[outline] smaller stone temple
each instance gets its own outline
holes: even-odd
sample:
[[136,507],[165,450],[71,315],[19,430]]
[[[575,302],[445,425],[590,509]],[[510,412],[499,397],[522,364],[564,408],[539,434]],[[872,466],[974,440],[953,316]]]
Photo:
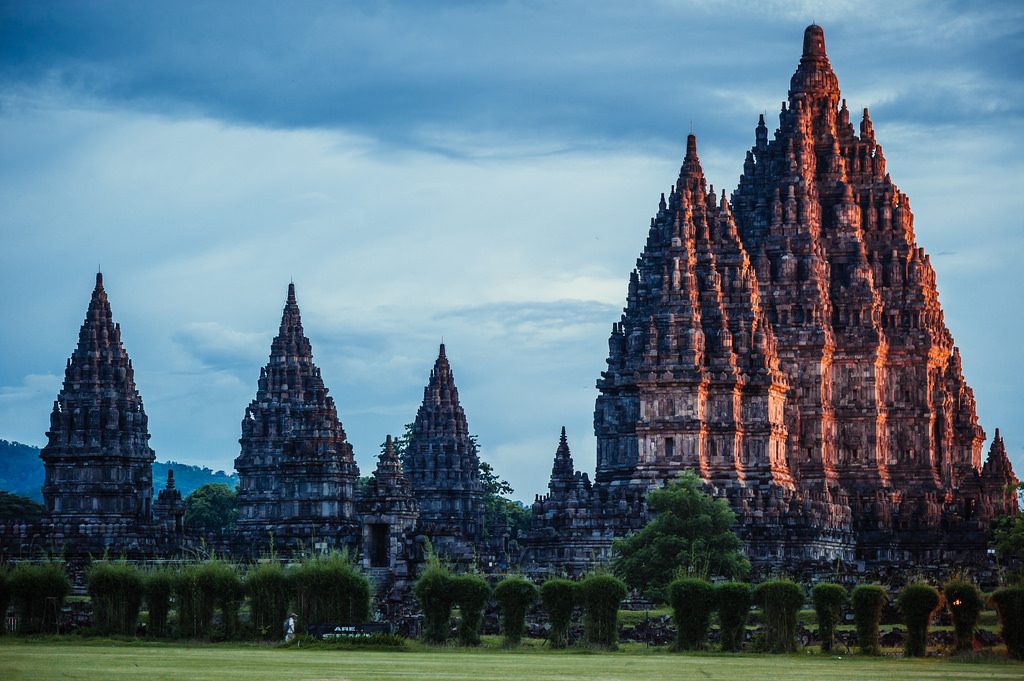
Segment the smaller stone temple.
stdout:
[[595,490],[586,473],[575,470],[566,432],[563,426],[555,454],[547,494],[537,496],[532,507],[531,525],[525,541],[520,563],[533,571],[575,577],[584,574],[596,564],[607,560],[610,556],[611,542],[632,523],[632,531],[642,528],[641,519],[646,518],[646,506],[642,495],[633,496],[628,500],[623,496],[612,504],[607,491]]
[[425,538],[415,534],[420,511],[410,485],[404,476],[400,460],[394,449],[392,437],[388,435],[372,476],[367,480],[358,503],[358,511],[362,526],[361,566],[373,577],[377,587],[378,600],[396,605],[402,593],[410,587],[415,574],[415,564],[423,561]]
[[260,372],[256,397],[246,409],[242,424],[241,451],[234,464],[239,476],[237,537],[239,550],[252,554],[271,546],[287,548],[301,544],[314,549],[357,545],[360,527],[355,513],[355,482],[359,473],[337,411],[313,359],[311,343],[304,333],[293,284],[289,284],[278,335],[273,340],[268,363]]
[[482,486],[479,477],[479,459],[476,445],[471,438],[466,416],[460,401],[443,342],[425,388],[423,401],[415,417],[410,440],[403,455],[404,474],[410,483],[419,507],[420,530],[430,538],[434,551],[456,562],[474,562],[478,557],[485,530]]
[[157,523],[164,534],[175,543],[180,542],[184,535],[184,518],[185,508],[181,492],[175,486],[173,469],[168,469],[165,488],[158,493],[154,506],[154,515]]

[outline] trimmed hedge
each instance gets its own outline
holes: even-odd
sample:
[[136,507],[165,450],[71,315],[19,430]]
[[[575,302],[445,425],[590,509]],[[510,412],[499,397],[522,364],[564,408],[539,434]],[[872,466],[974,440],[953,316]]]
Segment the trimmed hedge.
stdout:
[[1024,660],[1024,586],[1011,586],[998,589],[990,596],[990,602],[997,611],[1000,622],[1000,634],[1007,647],[1008,654],[1015,659]]
[[109,634],[134,635],[144,594],[144,585],[142,575],[136,567],[123,560],[117,561],[93,561],[87,572],[87,588],[93,605],[93,624],[98,633]]
[[804,602],[804,593],[801,586],[789,580],[783,579],[774,579],[759,584],[754,591],[754,597],[759,606],[764,610],[764,621],[763,634],[765,651],[776,653],[794,652],[797,648],[796,633],[797,615]]
[[0,634],[5,633],[6,621],[6,614],[10,601],[11,596],[8,581],[7,569],[2,565],[0,565]]
[[862,654],[873,655],[880,655],[879,632],[879,625],[882,611],[888,600],[888,595],[883,587],[876,585],[857,585],[851,595],[851,603],[854,614],[859,648]]
[[848,593],[842,585],[831,583],[819,583],[812,588],[812,600],[815,610],[822,652],[831,652],[834,642],[834,634],[842,613],[842,609],[849,599]]
[[577,601],[577,584],[571,580],[558,578],[554,578],[546,581],[541,585],[540,594],[543,606],[548,615],[548,619],[550,627],[549,642],[552,648],[565,648],[568,644],[568,636],[573,614]]
[[309,558],[289,571],[288,578],[297,606],[298,624],[302,627],[310,625],[335,624],[354,625],[369,620],[371,591],[370,583],[348,556],[347,551],[329,553]]
[[15,608],[19,618],[19,633],[56,632],[59,614],[66,598],[71,590],[71,583],[59,562],[45,562],[38,564],[19,564],[10,573],[7,582]]
[[904,623],[908,629],[904,644],[904,654],[909,657],[924,657],[927,650],[927,637],[931,619],[942,604],[942,599],[938,591],[933,587],[924,583],[916,583],[905,586],[897,598],[896,604],[903,616]]
[[726,582],[714,586],[714,598],[719,620],[721,635],[720,641],[722,650],[731,652],[740,651],[744,643],[745,629],[751,605],[752,597],[750,586],[742,582]]
[[696,578],[679,578],[668,584],[668,596],[669,604],[673,611],[673,618],[677,627],[676,646],[677,650],[692,650],[706,645],[711,615],[714,609],[713,588],[707,580]]
[[413,593],[424,613],[423,637],[426,642],[437,644],[444,643],[449,636],[450,630],[451,611],[455,599],[453,591],[452,578],[447,568],[442,565],[432,553],[428,558],[426,566],[419,576],[413,588]]
[[501,629],[504,637],[503,644],[506,647],[518,646],[525,632],[527,611],[533,606],[537,599],[538,593],[536,586],[530,581],[520,576],[509,576],[497,584],[494,590],[494,597],[501,612]]
[[161,569],[150,571],[144,578],[144,592],[149,615],[147,633],[151,636],[162,637],[170,635],[169,618],[171,599],[175,581],[173,573],[168,569]]
[[260,562],[250,569],[245,578],[245,590],[249,596],[251,619],[257,637],[269,640],[276,640],[281,638],[285,621],[288,615],[290,588],[288,576],[278,561]]
[[610,574],[598,573],[587,577],[578,584],[579,596],[583,611],[584,637],[588,644],[599,647],[608,648],[616,648],[618,609],[627,592],[625,583]]
[[974,632],[984,606],[984,600],[979,590],[973,583],[960,579],[956,579],[946,582],[943,586],[946,604],[952,616],[956,643],[955,651],[960,652],[973,650],[974,644]]
[[455,601],[460,611],[460,621],[458,631],[458,640],[461,645],[468,646],[475,646],[480,644],[480,629],[484,609],[491,594],[491,590],[485,579],[477,575],[468,574],[455,577],[450,581],[455,595]]

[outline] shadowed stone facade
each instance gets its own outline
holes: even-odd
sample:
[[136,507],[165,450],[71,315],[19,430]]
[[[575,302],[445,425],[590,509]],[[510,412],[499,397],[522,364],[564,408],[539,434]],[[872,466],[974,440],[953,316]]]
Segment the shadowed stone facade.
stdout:
[[592,553],[595,537],[623,536],[636,523],[626,515],[608,517],[608,504],[633,508],[646,491],[690,468],[700,473],[714,494],[728,498],[739,517],[737,528],[755,564],[771,565],[829,561],[933,564],[984,560],[988,521],[996,514],[1017,511],[1007,487],[1016,481],[998,438],[984,468],[979,455],[984,438],[951,334],[944,324],[930,260],[915,241],[908,198],[891,182],[867,110],[856,134],[826,54],[822,29],[811,25],[805,32],[803,53],[772,141],[762,115],[732,203],[707,188],[691,134],[678,181],[661,200],[645,248],[629,281],[626,309],[610,336],[608,367],[599,380],[594,426],[598,444],[595,485],[568,484],[557,454],[549,495],[534,503],[535,524],[527,554],[538,568],[575,569],[574,559],[548,560],[543,547],[552,546],[546,526],[564,527],[562,554],[575,557],[574,543]]
[[355,511],[355,482],[358,470],[334,403],[313,360],[311,344],[304,334],[294,284],[290,284],[278,334],[273,340],[268,364],[261,369],[256,397],[246,409],[242,423],[241,452],[234,462],[239,475],[239,503],[238,536],[247,550],[256,550],[269,544],[271,536],[276,547],[293,547],[300,542],[309,547],[322,544],[332,548],[358,543],[359,526]]

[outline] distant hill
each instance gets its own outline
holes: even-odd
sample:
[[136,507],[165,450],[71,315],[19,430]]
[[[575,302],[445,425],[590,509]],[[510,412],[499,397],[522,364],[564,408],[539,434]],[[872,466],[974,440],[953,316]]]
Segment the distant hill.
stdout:
[[[44,466],[39,456],[40,448],[0,439],[0,489],[38,502],[42,501],[41,489],[44,479]],[[224,483],[233,489],[238,483],[237,475],[233,472],[229,474],[222,471],[214,471],[209,468],[173,462],[162,462],[158,461],[153,464],[154,489],[157,492],[164,487],[168,468],[173,468],[176,488],[185,496],[206,483]]]

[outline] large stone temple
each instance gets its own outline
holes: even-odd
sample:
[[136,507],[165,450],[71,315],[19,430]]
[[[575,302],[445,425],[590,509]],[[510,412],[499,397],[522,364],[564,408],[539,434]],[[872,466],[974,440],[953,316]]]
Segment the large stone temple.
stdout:
[[998,433],[984,468],[980,462],[984,436],[950,331],[945,326],[929,258],[916,243],[908,197],[891,181],[866,108],[856,131],[827,56],[821,27],[806,28],[802,56],[771,140],[762,115],[731,201],[708,187],[691,134],[677,181],[661,199],[645,247],[629,280],[626,307],[609,340],[608,369],[600,375],[595,416],[597,467],[594,484],[573,475],[571,460],[560,445],[548,494],[537,498],[526,563],[538,569],[578,571],[581,555],[607,558],[610,542],[636,527],[645,493],[689,469],[698,472],[713,493],[728,499],[739,518],[737,527],[755,564],[770,565],[856,560],[869,563],[964,564],[985,558],[988,523],[995,514],[1016,512],[1015,479]]

